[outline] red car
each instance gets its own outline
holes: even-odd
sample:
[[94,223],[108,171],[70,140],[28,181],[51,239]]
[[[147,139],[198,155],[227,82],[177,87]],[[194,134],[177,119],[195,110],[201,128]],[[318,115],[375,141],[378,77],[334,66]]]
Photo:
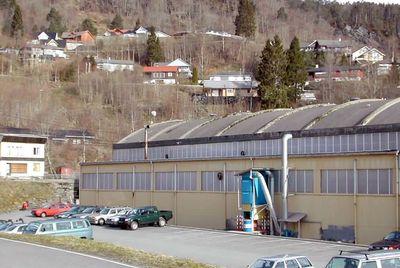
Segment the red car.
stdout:
[[56,214],[70,210],[71,208],[68,204],[58,203],[57,204],[53,204],[43,208],[33,209],[31,212],[31,214],[37,217],[44,217],[53,216]]

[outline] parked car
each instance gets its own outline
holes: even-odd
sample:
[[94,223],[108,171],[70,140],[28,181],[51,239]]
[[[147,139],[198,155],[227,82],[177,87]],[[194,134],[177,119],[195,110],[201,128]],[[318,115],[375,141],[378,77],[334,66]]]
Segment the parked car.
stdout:
[[258,259],[255,261],[249,266],[247,267],[254,268],[298,268],[302,267],[303,268],[307,267],[311,268],[314,266],[311,262],[307,257],[299,255],[277,255],[275,256],[267,257],[263,257]]
[[88,207],[85,209],[80,213],[75,214],[70,217],[73,218],[79,218],[83,219],[87,218],[87,220],[89,216],[93,214],[99,213],[104,207],[100,207],[93,206],[89,207]]
[[50,220],[40,221],[35,221],[28,224],[22,234],[46,235],[63,236],[70,236],[82,238],[87,239],[93,239],[93,230],[88,220],[84,219],[54,219]]
[[24,223],[15,223],[10,225],[2,232],[6,233],[13,234],[22,234],[28,224]]
[[173,216],[172,211],[168,211],[164,210],[159,211],[156,206],[149,206],[143,207],[138,209],[137,213],[133,214],[128,217],[120,219],[120,224],[121,228],[129,227],[131,230],[135,230],[139,228],[139,226],[146,225],[156,224],[161,227],[164,227],[167,223]]
[[380,250],[378,251],[340,251],[340,254],[331,258],[329,262],[326,266],[326,268],[374,268],[378,267],[387,268],[394,268],[400,266],[400,250]]
[[0,231],[3,231],[11,225],[13,224],[13,221],[11,220],[0,220]]
[[132,208],[124,207],[115,207],[111,208],[105,208],[101,210],[98,214],[94,214],[88,217],[90,223],[93,224],[100,225],[104,225],[106,222],[106,220],[114,216],[115,216],[122,211],[130,210]]
[[70,218],[74,215],[82,212],[88,207],[86,206],[75,206],[70,209],[70,210],[55,214],[54,217],[55,218]]
[[125,218],[129,217],[129,216],[137,213],[138,209],[130,209],[132,210],[128,210],[122,211],[115,216],[112,217],[106,220],[106,224],[110,226],[119,226],[120,224],[120,220],[122,216],[125,220]]
[[37,217],[46,217],[53,216],[56,214],[64,212],[70,210],[71,208],[68,204],[60,203],[56,203],[43,208],[33,209],[31,212],[31,214]]
[[390,233],[385,237],[381,240],[373,243],[369,245],[369,249],[372,250],[386,250],[390,249],[391,250],[396,249],[400,249],[400,232],[395,231]]

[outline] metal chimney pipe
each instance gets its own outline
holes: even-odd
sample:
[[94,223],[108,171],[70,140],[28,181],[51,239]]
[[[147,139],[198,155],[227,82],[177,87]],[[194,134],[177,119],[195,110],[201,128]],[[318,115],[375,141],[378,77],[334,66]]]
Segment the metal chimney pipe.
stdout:
[[[282,192],[282,218],[287,221],[288,215],[288,204],[287,200],[288,194],[288,140],[292,138],[292,134],[284,134],[283,138],[282,139],[282,184],[283,187]],[[286,222],[284,225],[286,229]]]

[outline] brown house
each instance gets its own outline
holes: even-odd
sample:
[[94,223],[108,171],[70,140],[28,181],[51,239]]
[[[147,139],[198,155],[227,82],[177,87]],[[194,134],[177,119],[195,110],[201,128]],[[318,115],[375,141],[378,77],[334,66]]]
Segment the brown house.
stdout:
[[72,32],[63,32],[61,38],[67,41],[71,41],[78,42],[85,44],[89,44],[94,42],[95,41],[95,37],[87,30],[86,31]]
[[178,73],[178,67],[176,66],[145,66],[143,69],[143,73],[151,80],[149,80],[144,83],[155,84],[175,84],[177,83]]

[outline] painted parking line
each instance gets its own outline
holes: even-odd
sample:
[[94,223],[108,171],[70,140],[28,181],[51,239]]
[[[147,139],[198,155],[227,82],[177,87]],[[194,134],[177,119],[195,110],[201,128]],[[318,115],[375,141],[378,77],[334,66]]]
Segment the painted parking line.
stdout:
[[130,265],[107,259],[95,256],[77,252],[70,251],[68,250],[51,247],[37,244],[23,241],[11,240],[13,239],[0,238],[0,240],[21,244],[32,246],[40,248],[48,249],[65,253],[69,253],[70,254],[89,258],[109,263],[118,265],[122,267],[134,268],[138,268],[140,267]]

